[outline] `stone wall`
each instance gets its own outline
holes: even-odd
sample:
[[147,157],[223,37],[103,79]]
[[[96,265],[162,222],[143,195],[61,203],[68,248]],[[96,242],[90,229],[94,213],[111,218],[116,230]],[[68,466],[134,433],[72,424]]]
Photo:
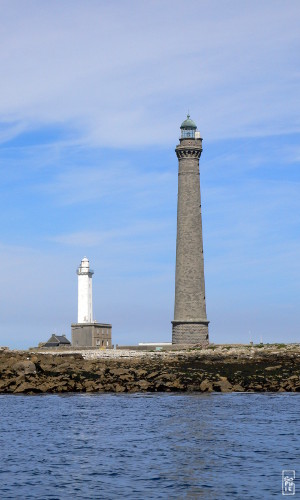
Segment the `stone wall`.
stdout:
[[191,345],[200,344],[209,344],[208,335],[208,322],[203,323],[181,322],[172,321],[172,342],[175,344],[193,344]]

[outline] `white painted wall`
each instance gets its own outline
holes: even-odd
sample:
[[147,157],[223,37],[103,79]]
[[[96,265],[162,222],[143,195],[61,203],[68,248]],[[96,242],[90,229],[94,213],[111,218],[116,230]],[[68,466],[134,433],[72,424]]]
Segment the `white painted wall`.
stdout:
[[93,323],[92,297],[92,277],[93,271],[90,270],[89,265],[89,260],[84,256],[77,271],[78,277],[78,323]]

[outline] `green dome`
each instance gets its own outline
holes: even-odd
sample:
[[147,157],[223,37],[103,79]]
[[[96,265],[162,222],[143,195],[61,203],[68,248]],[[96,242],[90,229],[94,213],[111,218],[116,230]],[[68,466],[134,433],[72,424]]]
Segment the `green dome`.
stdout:
[[184,128],[193,129],[197,130],[197,127],[194,121],[190,119],[190,115],[188,113],[187,118],[187,119],[183,121],[180,127],[180,129],[186,129]]

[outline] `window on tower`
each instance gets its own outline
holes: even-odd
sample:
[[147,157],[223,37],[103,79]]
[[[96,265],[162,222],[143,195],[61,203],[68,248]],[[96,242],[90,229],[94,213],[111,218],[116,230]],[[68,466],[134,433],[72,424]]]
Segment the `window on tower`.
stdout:
[[195,138],[195,130],[193,129],[182,129],[181,132],[181,137],[184,138]]

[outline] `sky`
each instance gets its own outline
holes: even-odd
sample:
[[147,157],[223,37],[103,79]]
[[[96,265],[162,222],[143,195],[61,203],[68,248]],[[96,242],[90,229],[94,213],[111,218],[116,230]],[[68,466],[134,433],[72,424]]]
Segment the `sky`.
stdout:
[[71,335],[71,324],[77,321],[77,268],[82,258],[87,256],[93,269],[93,299],[95,320],[112,324],[113,344],[135,344],[139,342],[171,341],[171,323],[174,305],[178,165],[174,150],[178,141],[181,123],[189,111],[204,139],[200,166],[207,311],[211,341],[216,343],[245,342],[300,342],[300,183],[299,40],[300,4],[299,0],[226,0],[150,0],[63,0],[0,0],[1,17],[0,38],[1,77],[0,82],[0,257],[2,262],[0,296],[0,344],[14,348],[26,348],[47,340],[52,333]]

